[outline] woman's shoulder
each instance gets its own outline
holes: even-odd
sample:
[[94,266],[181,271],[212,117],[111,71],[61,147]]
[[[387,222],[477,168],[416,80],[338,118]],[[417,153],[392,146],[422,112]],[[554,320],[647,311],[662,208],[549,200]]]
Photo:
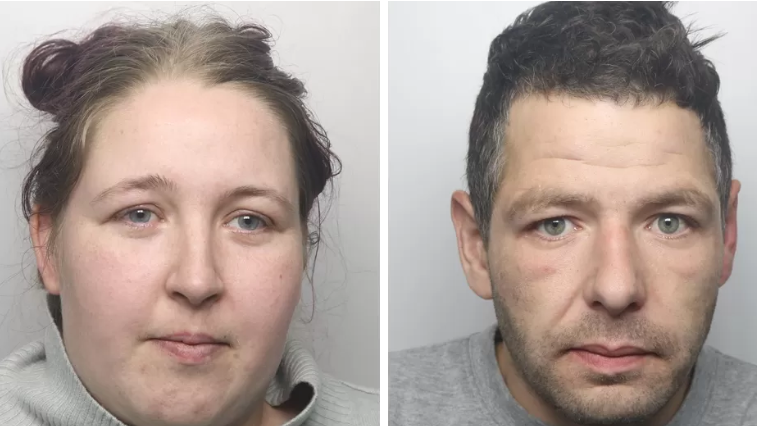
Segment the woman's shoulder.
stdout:
[[35,413],[26,411],[19,412],[19,407],[33,407],[29,403],[33,396],[40,396],[43,385],[45,372],[45,349],[42,341],[35,341],[16,350],[0,361],[0,424],[4,425],[25,424],[36,424],[25,422],[34,418]]
[[42,340],[38,340],[27,344],[11,353],[6,357],[0,361],[0,401],[7,391],[17,385],[22,380],[42,374],[46,357],[44,344]]
[[363,426],[379,425],[379,390],[353,384],[329,375],[324,375],[316,406],[306,425],[311,426],[319,425],[328,426],[336,425]]

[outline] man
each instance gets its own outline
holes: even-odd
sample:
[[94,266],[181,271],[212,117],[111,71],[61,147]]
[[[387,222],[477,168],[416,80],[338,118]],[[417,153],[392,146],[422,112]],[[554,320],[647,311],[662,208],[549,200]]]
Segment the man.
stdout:
[[480,297],[493,300],[498,325],[462,340],[390,354],[389,424],[400,426],[429,425],[597,425],[694,426],[757,425],[757,368],[705,346],[719,290],[731,274],[737,239],[737,204],[740,182],[731,179],[731,156],[724,118],[717,97],[720,80],[712,64],[704,58],[699,49],[713,39],[691,43],[689,32],[664,3],[569,3],[545,3],[523,14],[491,43],[487,69],[470,128],[467,174],[470,193],[454,192],[451,209],[461,262],[471,289]]

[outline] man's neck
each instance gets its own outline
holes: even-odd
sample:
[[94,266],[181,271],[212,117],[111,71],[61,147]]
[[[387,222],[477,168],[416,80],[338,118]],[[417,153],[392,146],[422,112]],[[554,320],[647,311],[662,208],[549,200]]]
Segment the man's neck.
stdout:
[[[525,409],[530,415],[551,426],[583,426],[569,421],[562,416],[559,411],[541,399],[522,377],[515,367],[510,354],[502,341],[498,340],[495,344],[496,356],[498,367],[508,389],[515,401]],[[681,386],[660,411],[648,422],[640,426],[665,426],[671,421],[681,406],[688,392],[692,379],[692,374],[689,374],[685,386]]]

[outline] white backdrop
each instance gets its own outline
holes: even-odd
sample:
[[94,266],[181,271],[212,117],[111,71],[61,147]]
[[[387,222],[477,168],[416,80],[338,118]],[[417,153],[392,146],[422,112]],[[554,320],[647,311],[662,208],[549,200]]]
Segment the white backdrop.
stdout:
[[[320,253],[314,283],[317,296],[315,318],[309,322],[310,310],[306,304],[296,317],[298,331],[308,332],[319,363],[323,370],[354,383],[374,387],[379,384],[379,3],[266,3],[232,2],[214,4],[213,9],[232,19],[251,18],[268,26],[277,39],[275,59],[280,66],[304,80],[310,93],[309,104],[327,131],[345,167],[336,185],[339,192],[332,205],[325,227],[325,243]],[[0,359],[25,342],[41,337],[41,328],[47,326],[43,293],[34,286],[36,274],[26,225],[20,212],[20,183],[25,172],[31,147],[43,132],[24,103],[18,73],[22,61],[33,45],[62,30],[76,30],[61,35],[75,35],[119,15],[157,17],[187,8],[187,3],[62,2],[36,3],[0,3],[0,49],[7,95],[0,100]],[[303,296],[310,304],[310,290],[305,286]]]
[[[492,40],[522,12],[539,3],[533,2],[389,3],[389,351],[436,343],[473,333],[496,321],[491,303],[478,299],[468,287],[458,257],[454,232],[449,212],[450,196],[455,189],[467,189],[464,177],[468,127],[485,69],[488,49]],[[719,98],[725,111],[734,160],[734,177],[743,181],[739,209],[739,241],[733,276],[721,290],[709,343],[732,355],[757,364],[757,340],[754,328],[757,323],[757,287],[752,283],[757,271],[749,259],[757,249],[757,226],[748,220],[757,213],[757,173],[749,171],[757,158],[755,106],[757,58],[754,54],[754,18],[757,14],[757,3],[681,2],[672,11],[686,23],[694,20],[698,27],[706,27],[703,36],[726,31],[725,37],[706,47],[704,52],[715,64],[722,82]]]

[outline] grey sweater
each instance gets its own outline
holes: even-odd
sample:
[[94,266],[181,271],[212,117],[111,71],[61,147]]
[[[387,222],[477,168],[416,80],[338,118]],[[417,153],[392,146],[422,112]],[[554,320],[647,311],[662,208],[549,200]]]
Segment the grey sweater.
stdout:
[[[546,426],[528,413],[512,397],[500,373],[495,354],[495,326],[485,331],[466,338],[434,346],[391,353],[389,358],[389,426],[449,425],[462,426]],[[695,368],[693,381],[684,403],[668,426],[757,426],[757,367],[723,354],[711,347],[704,346]]]
[[[52,324],[48,328],[43,339],[32,343],[15,352],[0,363],[0,426],[125,426],[95,401],[81,383],[68,360],[58,328]],[[379,424],[378,392],[351,385],[321,373],[310,353],[295,340],[291,340],[286,343],[285,353],[275,378],[268,388],[266,400],[273,405],[279,405],[287,400],[293,388],[300,383],[307,383],[314,389],[313,397],[303,411],[285,426],[370,426]]]

